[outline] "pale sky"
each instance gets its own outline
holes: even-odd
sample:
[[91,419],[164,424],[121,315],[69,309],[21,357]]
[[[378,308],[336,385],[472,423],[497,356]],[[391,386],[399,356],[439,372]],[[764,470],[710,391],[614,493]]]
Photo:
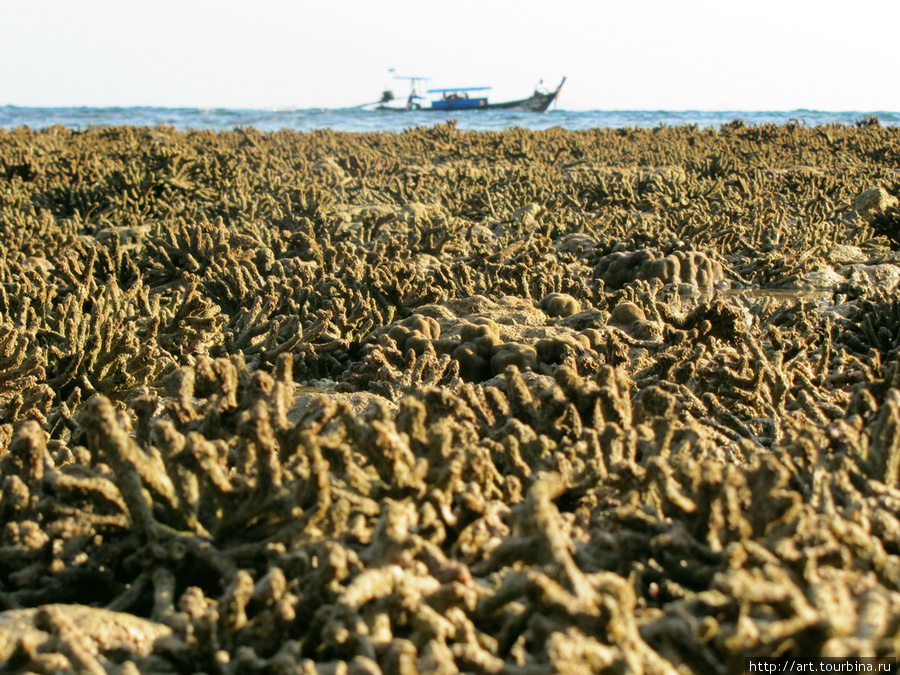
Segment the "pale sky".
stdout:
[[568,77],[558,107],[570,110],[759,110],[900,111],[900,90],[898,86],[900,2],[865,0],[847,3],[788,0],[641,0],[253,0],[0,0],[0,105],[39,106],[152,106],[218,108],[305,108],[350,106],[376,100],[387,85],[405,98],[407,85],[391,81],[388,68],[401,75],[429,76],[431,87],[492,86],[492,102],[527,97],[539,80],[554,86],[564,74]]

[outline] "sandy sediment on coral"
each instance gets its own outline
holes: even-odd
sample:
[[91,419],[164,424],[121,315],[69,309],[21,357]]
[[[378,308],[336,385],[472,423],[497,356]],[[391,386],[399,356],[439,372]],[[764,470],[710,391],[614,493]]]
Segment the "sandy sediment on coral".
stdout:
[[461,133],[451,123],[397,134],[178,132],[165,128],[0,130],[0,666],[8,672],[229,673],[440,673],[737,672],[746,656],[885,656],[900,649],[900,361],[898,131],[865,119],[855,127],[745,126]]

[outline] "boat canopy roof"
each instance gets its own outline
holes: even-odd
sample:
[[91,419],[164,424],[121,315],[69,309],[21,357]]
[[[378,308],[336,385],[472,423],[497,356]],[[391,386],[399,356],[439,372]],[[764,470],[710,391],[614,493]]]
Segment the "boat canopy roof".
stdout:
[[461,87],[457,88],[435,89],[430,89],[425,93],[446,93],[457,92],[480,91],[486,91],[491,89],[491,87]]

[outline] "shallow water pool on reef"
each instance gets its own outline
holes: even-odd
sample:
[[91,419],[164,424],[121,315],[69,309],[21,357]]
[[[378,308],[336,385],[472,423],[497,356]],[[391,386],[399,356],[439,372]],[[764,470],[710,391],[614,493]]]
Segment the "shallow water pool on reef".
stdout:
[[793,302],[805,300],[814,300],[822,304],[829,304],[834,298],[834,288],[796,289],[774,289],[751,288],[747,289],[724,289],[713,292],[700,291],[685,293],[699,302],[707,301],[719,294],[725,298],[750,298],[754,300],[769,299],[782,302]]

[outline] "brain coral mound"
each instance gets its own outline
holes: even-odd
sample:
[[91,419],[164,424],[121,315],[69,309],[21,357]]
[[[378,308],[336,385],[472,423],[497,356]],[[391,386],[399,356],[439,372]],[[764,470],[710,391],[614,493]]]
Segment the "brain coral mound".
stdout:
[[690,251],[676,250],[668,255],[658,250],[643,248],[632,252],[616,251],[601,258],[594,268],[594,274],[605,282],[608,288],[619,289],[636,280],[648,280],[658,279],[664,284],[687,284],[703,288],[712,286],[724,280],[724,271],[721,263],[712,259],[705,253],[698,251]]

